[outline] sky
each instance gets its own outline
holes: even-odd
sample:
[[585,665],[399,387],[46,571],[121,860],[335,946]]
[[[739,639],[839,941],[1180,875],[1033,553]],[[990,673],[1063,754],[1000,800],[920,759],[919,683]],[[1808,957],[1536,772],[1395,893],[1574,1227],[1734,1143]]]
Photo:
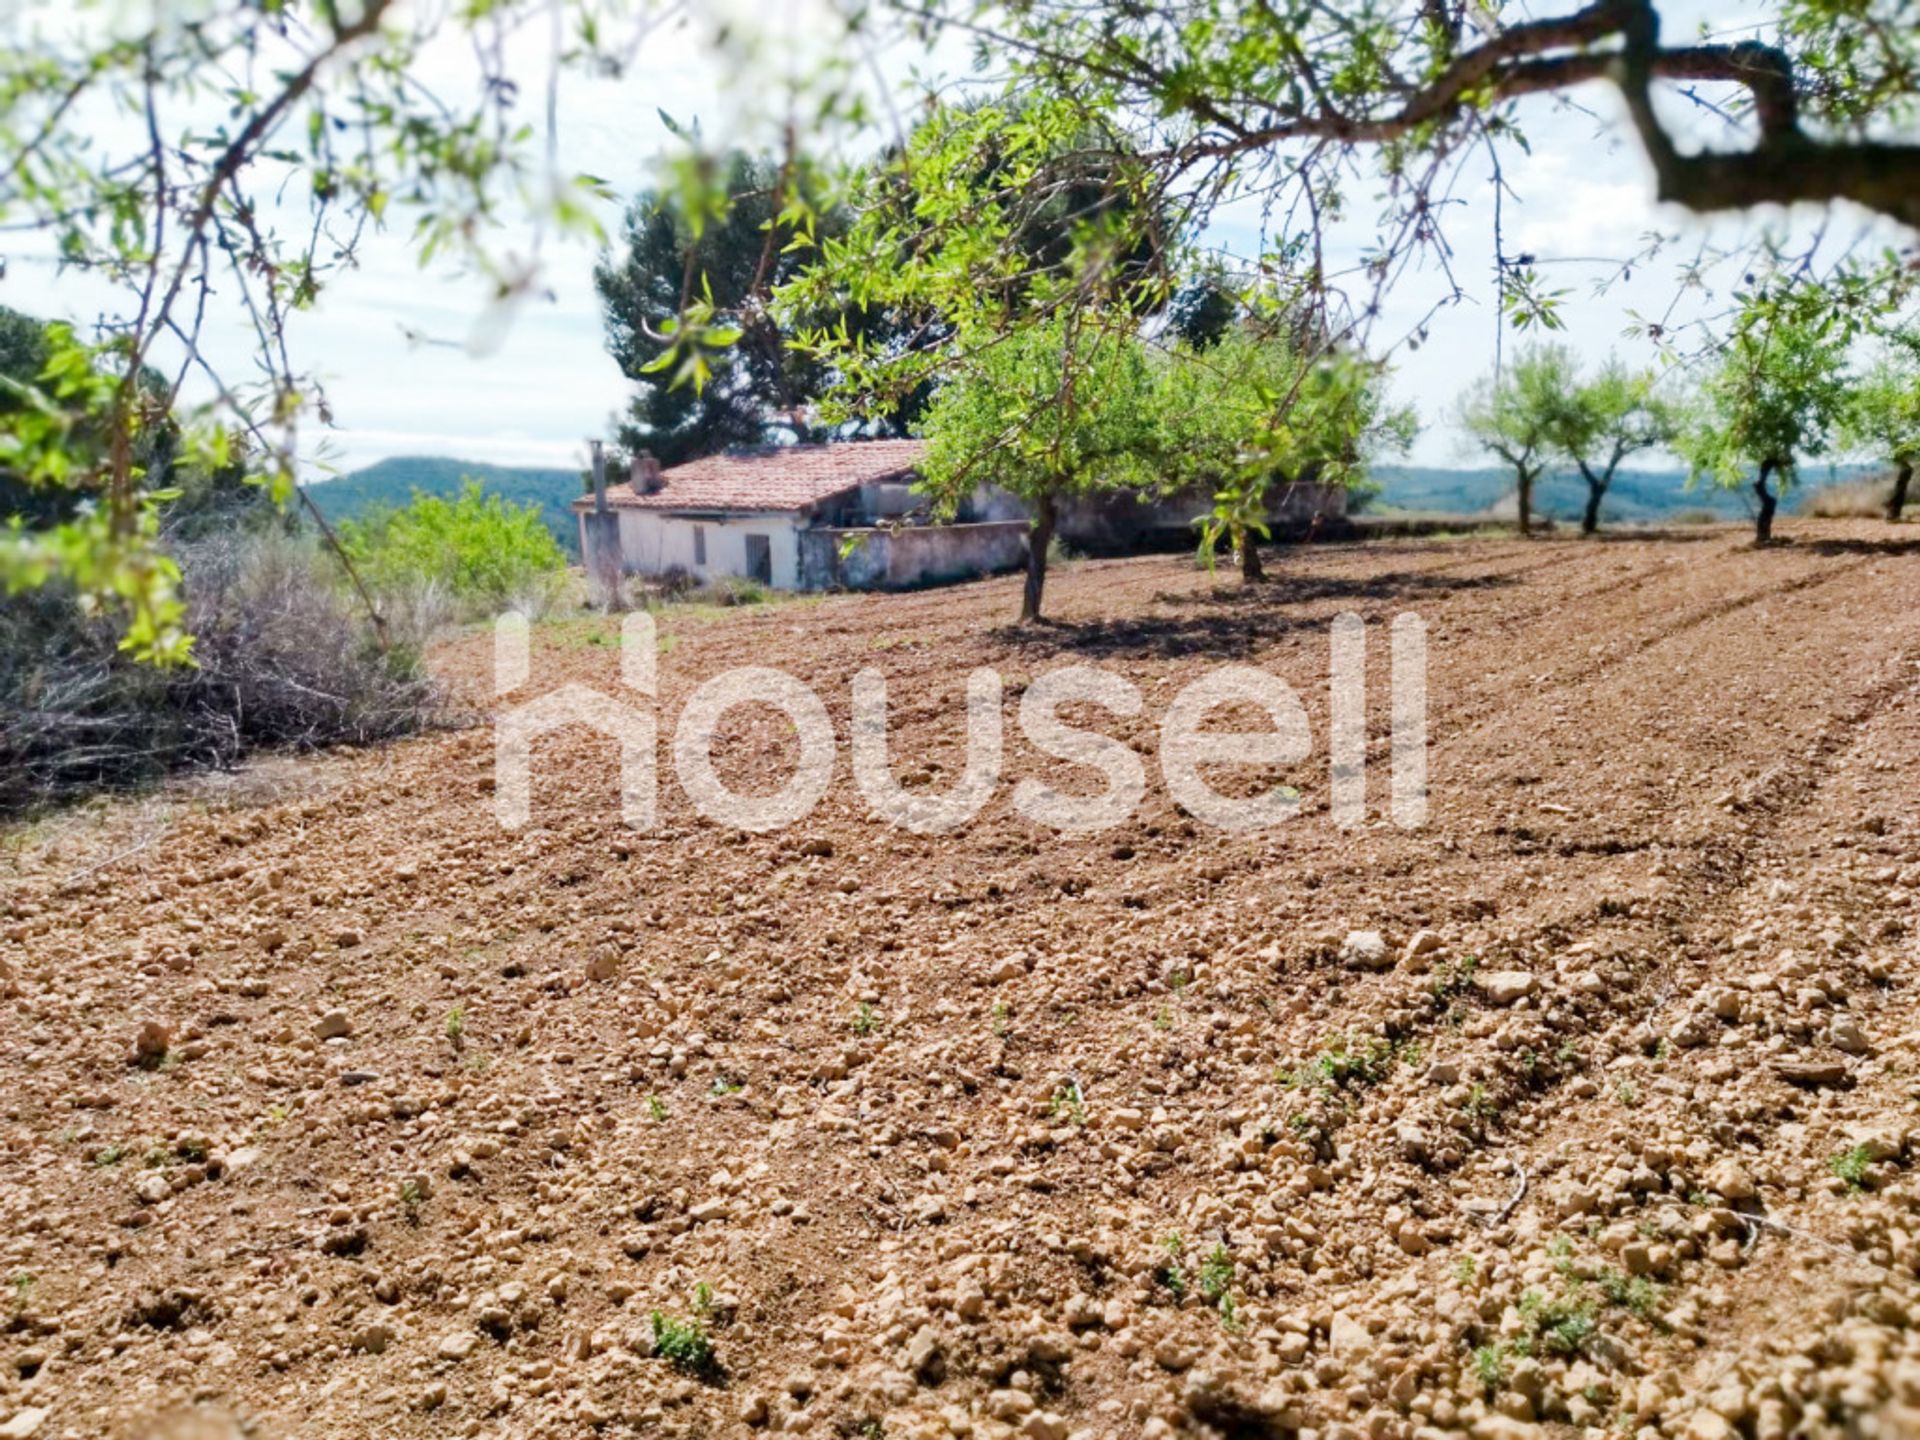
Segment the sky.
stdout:
[[[419,268],[403,232],[369,235],[357,270],[339,279],[291,332],[297,363],[322,377],[335,424],[303,429],[301,451],[309,480],[395,455],[437,455],[515,465],[583,466],[589,436],[606,435],[631,390],[606,352],[591,276],[594,252],[589,243],[545,243],[540,290],[500,324],[478,278]],[[1676,298],[1676,262],[1753,231],[1754,218],[1708,222],[1653,202],[1649,168],[1616,117],[1619,103],[1608,86],[1573,92],[1568,105],[1532,101],[1524,114],[1532,151],[1507,158],[1506,253],[1533,252],[1552,285],[1565,288],[1563,341],[1596,361],[1613,350],[1634,361],[1652,360],[1646,344],[1623,336],[1632,311],[1660,315]],[[708,42],[712,14],[650,35],[623,79],[570,78],[559,98],[559,168],[598,174],[623,198],[648,185],[672,139],[658,112],[700,122],[709,139],[755,139],[775,133],[781,67],[804,68],[835,42],[818,0],[749,8],[765,45],[752,61]],[[1393,289],[1372,331],[1377,347],[1394,346],[1394,397],[1415,407],[1424,423],[1409,459],[1439,465],[1479,463],[1449,418],[1459,390],[1492,366],[1498,333],[1490,173],[1476,160],[1464,169],[1444,222],[1464,300],[1433,313],[1417,351],[1398,344],[1452,288],[1436,264],[1412,271]],[[61,272],[29,246],[14,248],[0,285],[0,305],[85,323],[115,302],[87,277]],[[917,76],[961,76],[967,49],[955,43],[930,52],[897,44],[862,70],[908,106]],[[1257,244],[1259,217],[1244,206],[1222,212],[1208,241],[1245,254]],[[1362,191],[1332,238],[1335,258],[1359,254],[1376,208]],[[1673,237],[1663,255],[1596,295],[1592,288],[1657,232]],[[215,336],[211,345],[229,364],[244,365],[247,337],[235,326]],[[1724,298],[1696,291],[1682,296],[1681,314],[1708,311]],[[1837,244],[1853,239],[1867,222],[1841,212],[1833,227]],[[545,51],[534,36],[525,55],[530,78],[545,74]],[[1805,232],[1816,216],[1760,216],[1760,222]],[[543,100],[537,80],[524,93],[531,121]],[[609,234],[618,235],[618,205],[600,215]],[[457,70],[461,57],[450,53],[427,60]]]

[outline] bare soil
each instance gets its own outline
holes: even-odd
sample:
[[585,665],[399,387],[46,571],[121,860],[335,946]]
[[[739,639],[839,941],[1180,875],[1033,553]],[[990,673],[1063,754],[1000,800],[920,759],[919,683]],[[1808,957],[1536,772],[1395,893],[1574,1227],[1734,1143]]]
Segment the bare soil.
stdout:
[[[816,687],[844,743],[835,785],[801,826],[750,836],[700,819],[663,763],[658,829],[620,825],[613,748],[581,730],[541,741],[531,825],[509,834],[495,822],[488,726],[251,771],[71,812],[10,836],[0,910],[0,1246],[0,1436],[55,1435],[1076,1437],[1525,1435],[1900,1436],[1920,1433],[1920,1186],[1915,1183],[1920,974],[1920,546],[1896,526],[1808,521],[1766,552],[1728,528],[1596,541],[1399,542],[1275,553],[1256,588],[1173,557],[1069,565],[1050,580],[1051,626],[1012,630],[1019,581],[662,616],[661,745],[692,688],[732,665],[776,664]],[[1255,836],[1215,831],[1174,807],[1151,760],[1177,688],[1225,661],[1264,667],[1300,693],[1317,741],[1309,761],[1221,784],[1296,787],[1302,813]],[[1073,662],[1109,667],[1141,688],[1142,714],[1085,718],[1148,757],[1148,796],[1132,822],[1092,837],[1059,836],[1013,809],[1014,780],[1065,775],[1014,723],[1026,683]],[[846,769],[852,675],[870,665],[889,677],[895,773],[937,791],[961,772],[966,674],[984,664],[1006,679],[1007,776],[981,816],[957,834],[920,838],[877,822]],[[1348,610],[1369,620],[1370,814],[1348,831],[1327,816],[1328,624]],[[1388,619],[1411,610],[1429,627],[1429,823],[1402,830],[1387,817]],[[585,618],[537,626],[533,689],[571,679],[617,691],[617,620]],[[759,706],[734,712],[716,757],[743,789],[780,784],[795,747],[786,721]],[[490,704],[490,636],[450,644],[440,664],[478,705]]]

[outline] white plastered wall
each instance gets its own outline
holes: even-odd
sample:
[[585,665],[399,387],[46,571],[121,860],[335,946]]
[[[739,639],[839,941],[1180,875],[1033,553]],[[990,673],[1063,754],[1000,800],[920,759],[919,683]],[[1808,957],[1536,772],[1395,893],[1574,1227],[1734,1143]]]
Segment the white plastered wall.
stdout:
[[[781,589],[796,589],[798,577],[798,543],[795,532],[802,519],[792,512],[731,516],[715,520],[697,520],[645,510],[620,511],[621,549],[628,571],[649,576],[677,568],[702,579],[748,576],[745,538],[749,535],[763,535],[770,541],[772,586]],[[705,532],[705,562],[696,563],[695,527]]]

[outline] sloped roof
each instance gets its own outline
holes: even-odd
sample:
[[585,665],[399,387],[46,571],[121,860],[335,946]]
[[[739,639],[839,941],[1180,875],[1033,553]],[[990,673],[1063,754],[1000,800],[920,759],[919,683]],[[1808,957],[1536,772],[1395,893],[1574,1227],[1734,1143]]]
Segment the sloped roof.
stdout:
[[[636,494],[624,478],[607,485],[610,508],[700,512],[723,511],[754,512],[799,511],[864,483],[910,479],[925,450],[923,441],[896,439],[785,446],[706,457],[662,471],[662,488],[650,494]],[[593,497],[589,494],[574,502],[574,509],[592,509]]]

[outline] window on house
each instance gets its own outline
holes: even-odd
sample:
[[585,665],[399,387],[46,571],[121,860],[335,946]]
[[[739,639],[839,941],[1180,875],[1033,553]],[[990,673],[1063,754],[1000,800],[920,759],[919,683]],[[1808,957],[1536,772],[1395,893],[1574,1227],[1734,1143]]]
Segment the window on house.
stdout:
[[696,524],[693,529],[694,563],[703,567],[707,562],[706,537],[704,527]]

